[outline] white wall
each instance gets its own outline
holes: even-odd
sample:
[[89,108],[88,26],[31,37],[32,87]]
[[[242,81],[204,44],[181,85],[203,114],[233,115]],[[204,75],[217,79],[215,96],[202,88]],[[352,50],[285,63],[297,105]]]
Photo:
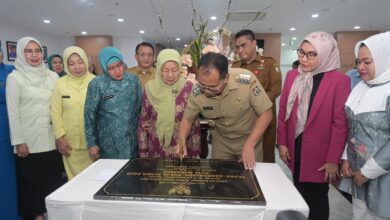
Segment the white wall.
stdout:
[[[6,43],[6,41],[11,41],[15,42],[19,39],[26,36],[30,36],[35,38],[39,40],[42,45],[48,47],[48,55],[55,53],[62,55],[63,51],[69,46],[75,45],[75,37],[69,36],[56,36],[44,34],[31,30],[24,28],[16,27],[9,24],[5,24],[0,22],[0,37],[1,45],[4,55],[4,63],[9,64],[13,64],[13,61],[8,61]],[[126,63],[129,67],[137,65],[137,63],[134,57],[135,52],[135,48],[137,44],[145,40],[140,36],[127,37],[113,36],[113,46],[118,48],[122,53],[124,57]]]
[[137,44],[143,41],[142,37],[140,36],[128,37],[124,37],[114,36],[113,39],[113,46],[119,49],[122,53],[124,57],[125,63],[126,63],[128,67],[136,66],[137,62],[134,57],[135,53],[135,49]]
[[36,32],[37,31],[29,30],[30,29],[16,27],[8,24],[0,23],[0,36],[1,46],[3,50],[4,56],[4,63],[13,64],[13,62],[8,61],[6,43],[6,41],[11,41],[15,42],[19,39],[26,36],[30,36],[35,38],[39,40],[42,45],[47,47],[48,51],[48,55],[55,53],[63,54],[61,53],[67,46],[74,45],[74,37],[63,37],[53,36]]
[[282,72],[282,76],[283,82],[288,71],[292,69],[292,63],[298,59],[297,55],[296,50],[284,48],[282,46],[281,53],[281,60],[280,67]]
[[67,47],[75,45],[75,37],[70,37],[71,36],[67,37],[60,37],[58,38],[59,42],[59,48],[58,55],[59,53],[62,57],[63,56],[63,52]]
[[[282,47],[281,50],[280,68],[282,75],[282,85],[284,85],[284,82],[287,72],[292,69],[292,63],[299,58],[297,56],[296,50],[286,48]],[[278,115],[279,109],[279,105],[280,95],[276,100],[276,112]]]

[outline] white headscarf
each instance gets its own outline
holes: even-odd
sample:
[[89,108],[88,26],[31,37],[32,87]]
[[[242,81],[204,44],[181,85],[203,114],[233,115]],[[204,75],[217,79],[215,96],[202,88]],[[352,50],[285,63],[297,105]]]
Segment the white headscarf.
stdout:
[[298,69],[299,75],[295,78],[288,98],[286,116],[286,120],[288,120],[291,114],[296,99],[298,96],[298,110],[297,112],[298,118],[296,126],[295,138],[303,131],[307,120],[310,98],[313,86],[313,76],[320,73],[332,71],[340,68],[340,61],[339,52],[337,47],[337,43],[333,37],[333,36],[325,32],[317,31],[307,35],[301,45],[306,41],[313,45],[316,50],[318,58],[319,65],[316,69],[311,72],[304,72],[299,65]]
[[373,85],[382,84],[390,81],[390,32],[387,32],[379,34],[370,37],[365,40],[358,42],[355,47],[355,55],[357,58],[361,44],[365,44],[370,51],[371,54],[374,61],[375,69],[375,78],[365,82],[369,85]]
[[[55,73],[47,68],[42,60],[41,64],[35,67],[34,67],[27,63],[26,58],[25,60],[24,50],[29,42],[32,41],[38,44],[41,49],[43,53],[43,50],[42,46],[38,40],[32,37],[24,37],[19,39],[17,43],[17,55],[15,63],[15,69],[13,73],[21,75],[25,79],[27,84],[34,87],[43,88],[45,87],[45,82],[48,76]],[[42,55],[43,60],[43,54]]]
[[352,91],[346,103],[347,106],[356,114],[365,112],[380,111],[386,110],[387,100],[390,95],[390,32],[384,32],[386,33],[377,34],[357,43],[355,47],[355,56],[358,56],[359,49],[362,44],[366,45],[370,52],[375,66],[375,76],[372,80],[360,82]]

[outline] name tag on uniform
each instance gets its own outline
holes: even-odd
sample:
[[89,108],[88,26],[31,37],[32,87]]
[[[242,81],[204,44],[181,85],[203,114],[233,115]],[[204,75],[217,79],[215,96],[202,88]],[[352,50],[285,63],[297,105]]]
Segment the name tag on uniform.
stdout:
[[203,110],[208,111],[213,110],[213,106],[203,106]]
[[103,99],[109,99],[114,98],[114,95],[106,95],[108,96],[103,96]]
[[0,82],[0,87],[5,87],[6,85],[6,83],[4,82]]
[[251,79],[251,75],[247,74],[239,74],[238,81],[239,82],[245,84],[249,84]]
[[70,96],[68,95],[66,96],[62,96],[63,99],[70,99]]

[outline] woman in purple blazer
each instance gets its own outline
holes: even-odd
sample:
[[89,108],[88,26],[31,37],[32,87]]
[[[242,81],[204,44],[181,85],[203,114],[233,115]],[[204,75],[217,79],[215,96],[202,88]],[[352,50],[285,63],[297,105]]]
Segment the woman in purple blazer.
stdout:
[[278,120],[278,142],[280,158],[292,169],[294,184],[310,207],[309,219],[329,219],[329,205],[328,198],[329,182],[336,180],[338,173],[338,166],[346,141],[347,132],[346,117],[344,111],[344,106],[350,91],[350,83],[349,78],[339,71],[340,65],[339,53],[335,39],[330,34],[323,32],[314,32],[307,35],[297,51],[300,64],[298,69],[292,70],[287,74],[281,96]]

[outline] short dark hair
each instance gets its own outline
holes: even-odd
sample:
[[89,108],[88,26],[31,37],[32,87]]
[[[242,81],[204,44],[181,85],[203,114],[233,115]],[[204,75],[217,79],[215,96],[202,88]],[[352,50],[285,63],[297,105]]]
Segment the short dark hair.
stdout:
[[241,37],[244,36],[246,36],[249,40],[253,40],[257,39],[255,37],[255,35],[253,31],[248,29],[243,29],[245,30],[242,30],[237,33],[236,32],[235,39],[236,40]]
[[214,70],[214,68],[218,70],[220,75],[220,79],[224,79],[226,76],[228,72],[228,60],[225,56],[218,53],[214,53],[210,52],[202,56],[198,64],[198,68],[203,67],[207,68],[209,73],[210,73],[213,68]]
[[297,60],[292,63],[292,67],[293,69],[297,69],[300,63],[299,60]]
[[143,46],[146,47],[150,47],[152,50],[154,55],[155,52],[154,47],[151,43],[147,42],[142,42],[138,44],[137,45],[135,51],[135,53],[137,53],[139,49],[139,47]]

